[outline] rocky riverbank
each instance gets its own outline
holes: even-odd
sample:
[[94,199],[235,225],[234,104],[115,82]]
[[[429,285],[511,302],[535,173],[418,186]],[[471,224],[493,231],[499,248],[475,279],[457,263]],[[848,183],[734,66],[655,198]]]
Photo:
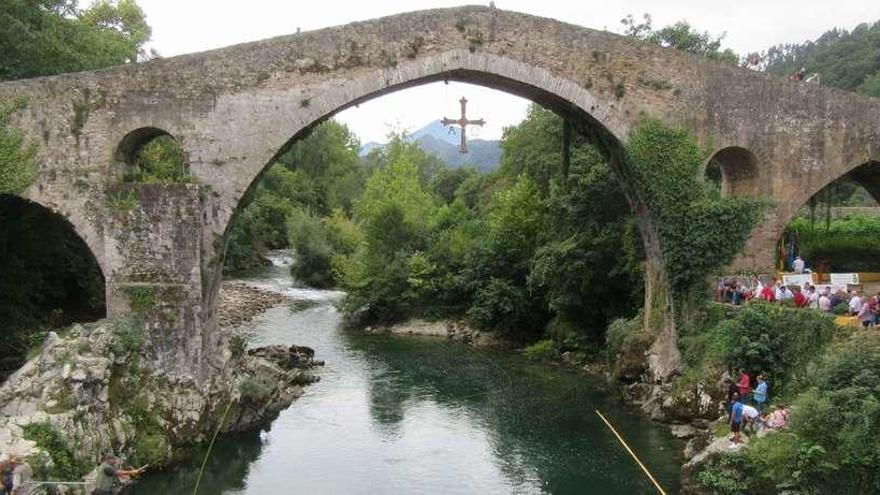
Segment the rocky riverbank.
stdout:
[[236,327],[254,318],[263,312],[288,300],[283,294],[251,286],[238,282],[223,283],[219,296],[219,322],[221,327]]
[[36,477],[76,480],[93,467],[101,452],[112,450],[123,455],[132,464],[161,466],[183,455],[182,447],[208,441],[215,431],[230,432],[248,430],[270,421],[302,394],[304,386],[317,380],[310,370],[324,363],[314,360],[314,352],[309,348],[276,346],[247,350],[245,344],[233,338],[231,328],[286,300],[282,295],[240,284],[226,284],[221,294],[222,350],[216,372],[206,381],[193,378],[170,378],[161,370],[153,369],[144,348],[143,325],[135,318],[124,318],[74,326],[59,334],[51,332],[41,350],[0,387],[0,451],[16,453],[28,459],[37,471]]
[[461,342],[476,347],[493,347],[505,344],[504,340],[492,333],[478,330],[470,326],[466,322],[459,320],[439,320],[431,321],[415,318],[388,326],[370,326],[363,328],[363,332],[369,334],[383,334],[417,336],[442,338],[457,342]]

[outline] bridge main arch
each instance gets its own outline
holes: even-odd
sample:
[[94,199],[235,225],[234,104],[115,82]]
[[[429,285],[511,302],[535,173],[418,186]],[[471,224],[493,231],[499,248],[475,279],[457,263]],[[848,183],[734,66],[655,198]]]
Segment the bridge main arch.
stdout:
[[[223,222],[218,226],[224,238],[228,237],[232,224],[265,171],[291,146],[308,135],[314,127],[346,109],[390,93],[425,84],[442,81],[466,82],[524,97],[558,114],[604,153],[616,175],[635,214],[648,259],[649,271],[657,276],[647,278],[658,283],[660,277],[664,278],[660,240],[647,207],[628,181],[624,145],[631,125],[616,117],[613,110],[614,102],[598,97],[582,86],[544,69],[511,59],[484,53],[472,53],[468,50],[453,50],[436,55],[402,63],[391,70],[377,70],[332,85],[328,90],[306,100],[296,87],[275,94],[275,98],[298,104],[297,119],[292,123],[284,111],[264,112],[264,105],[253,107],[239,117],[246,121],[260,119],[259,128],[275,131],[266,141],[276,143],[269,148],[257,150],[256,158],[237,171],[235,180],[241,180],[228,197],[223,198]],[[208,291],[209,306],[214,306],[222,277],[219,268],[212,278]],[[677,350],[674,336],[665,341],[667,351],[676,355],[659,357],[658,362],[677,363]],[[202,181],[211,181],[210,168],[191,164],[191,168]],[[222,267],[223,250],[218,250],[213,266]],[[207,170],[210,174],[200,176]]]

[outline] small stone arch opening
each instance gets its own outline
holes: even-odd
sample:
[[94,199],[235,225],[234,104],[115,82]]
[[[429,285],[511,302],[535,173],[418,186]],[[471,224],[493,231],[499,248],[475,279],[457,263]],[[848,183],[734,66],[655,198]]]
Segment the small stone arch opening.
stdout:
[[757,157],[749,150],[739,147],[727,147],[718,151],[708,160],[705,170],[705,180],[709,183],[715,185],[722,197],[758,197],[760,193],[759,173]]
[[191,181],[187,156],[177,139],[166,131],[153,127],[144,127],[130,132],[121,140],[114,155],[117,168],[116,172],[123,182],[132,183],[179,183]]
[[62,216],[38,204],[16,196],[0,195],[0,336],[0,382],[22,365],[30,349],[40,344],[48,331],[65,327],[73,323],[95,321],[106,316],[105,279],[96,258],[72,225]]

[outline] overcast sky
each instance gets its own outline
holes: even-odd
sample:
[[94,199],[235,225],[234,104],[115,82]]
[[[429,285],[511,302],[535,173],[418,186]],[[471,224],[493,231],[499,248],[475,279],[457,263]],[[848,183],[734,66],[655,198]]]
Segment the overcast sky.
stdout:
[[[723,44],[741,54],[761,50],[775,44],[813,39],[832,27],[851,28],[862,22],[872,22],[880,19],[880,0],[662,0],[600,0],[498,0],[495,7],[548,17],[592,28],[621,31],[620,19],[629,14],[640,17],[642,13],[651,13],[656,28],[684,19],[701,30],[727,34]],[[398,13],[429,8],[457,6],[468,2],[464,0],[380,0],[364,1],[322,0],[318,1],[250,0],[243,2],[224,0],[138,0],[153,30],[152,47],[165,57],[211,49],[296,32],[297,28],[311,30]],[[394,93],[340,113],[337,118],[347,123],[363,141],[382,141],[389,131],[413,130],[434,119],[458,116],[458,99],[464,95],[469,99],[469,117],[486,119],[488,126],[469,135],[496,140],[504,126],[514,124],[523,118],[527,102],[504,93],[459,83],[437,83]]]

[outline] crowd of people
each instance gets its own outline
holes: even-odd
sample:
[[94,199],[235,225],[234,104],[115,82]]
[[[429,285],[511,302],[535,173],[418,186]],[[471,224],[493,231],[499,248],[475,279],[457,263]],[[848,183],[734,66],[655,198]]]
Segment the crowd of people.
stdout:
[[[817,286],[805,280],[802,285],[786,284],[775,278],[766,284],[758,276],[722,278],[718,280],[715,297],[718,302],[735,305],[740,305],[753,301],[785,305],[796,308],[803,308],[857,318],[860,326],[880,328],[880,292],[873,296],[862,294],[855,290],[849,291],[845,288],[826,285]],[[753,378],[744,370],[740,369],[735,371],[739,379],[726,378],[727,394],[726,405],[730,430],[731,447],[735,448],[742,443],[742,433],[754,434],[763,429],[782,429],[788,427],[789,411],[785,404],[777,404],[772,410],[768,410],[769,396],[769,384],[760,373]],[[810,273],[801,257],[796,257],[790,265],[796,274]]]
[[772,430],[783,429],[788,426],[790,412],[785,404],[777,404],[772,411],[768,411],[769,395],[769,385],[762,375],[758,374],[753,382],[750,375],[744,370],[740,369],[738,380],[726,379],[727,391],[728,424],[731,432],[731,447],[736,447],[742,443],[742,433],[754,434],[763,429]]
[[[739,305],[752,301],[761,301],[786,305],[797,308],[807,308],[828,313],[835,313],[857,317],[859,324],[864,327],[880,327],[880,292],[873,296],[826,285],[818,287],[808,282],[803,285],[785,285],[782,281],[775,278],[766,285],[755,275],[746,280],[736,277],[719,279],[715,296],[718,302]],[[793,264],[796,273],[803,273],[803,260],[798,257]]]

